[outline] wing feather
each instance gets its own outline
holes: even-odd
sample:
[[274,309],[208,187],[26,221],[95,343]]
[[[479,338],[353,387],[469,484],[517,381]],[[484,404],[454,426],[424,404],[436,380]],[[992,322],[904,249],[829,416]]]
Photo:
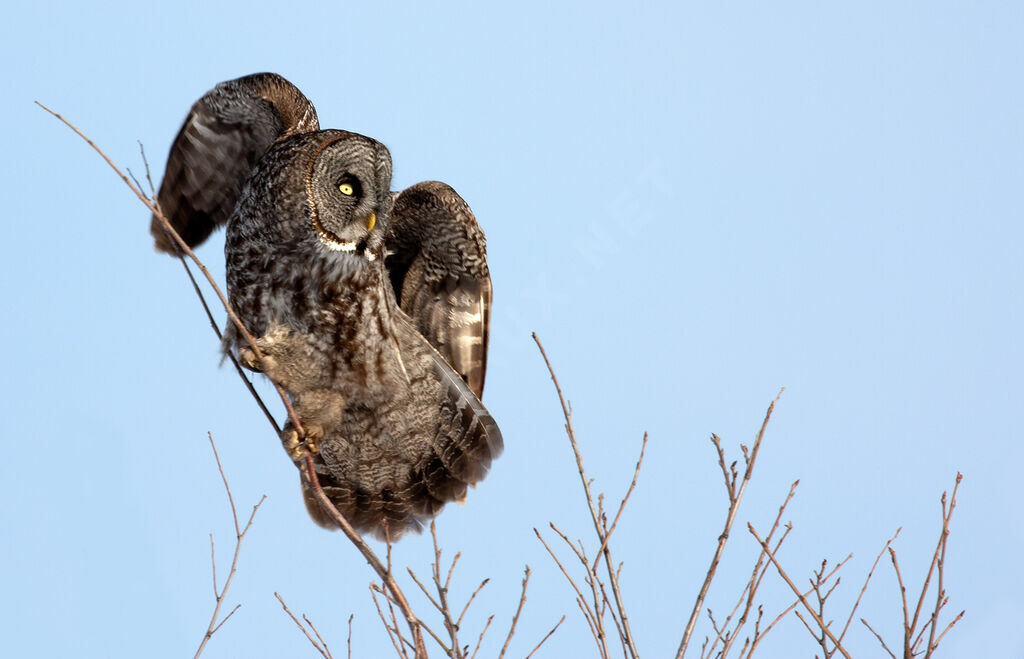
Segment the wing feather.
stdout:
[[448,185],[433,180],[414,185],[398,194],[395,201],[388,243],[389,254],[387,265],[400,307],[410,316],[419,331],[461,377],[478,398],[482,396],[486,370],[492,289],[486,257],[485,237],[467,203]]
[[[277,139],[289,135],[319,129],[314,107],[296,87],[277,74],[260,73],[221,83],[198,100],[192,107],[170,150],[163,180],[157,197],[161,211],[189,246],[196,246],[205,240],[213,230],[227,222],[246,182],[262,156]],[[150,223],[157,250],[176,254],[178,249],[155,215]]]

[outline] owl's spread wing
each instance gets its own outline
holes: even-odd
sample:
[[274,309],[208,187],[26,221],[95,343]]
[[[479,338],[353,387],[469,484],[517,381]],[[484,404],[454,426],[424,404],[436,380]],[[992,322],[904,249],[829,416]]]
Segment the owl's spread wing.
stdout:
[[[260,73],[221,83],[195,103],[171,147],[158,199],[161,211],[189,246],[196,246],[208,237],[213,230],[227,222],[246,182],[261,157],[278,138],[319,129],[314,107],[296,87],[277,74]],[[150,223],[157,250],[175,254],[180,251],[155,215]]]
[[486,369],[492,290],[487,262],[485,237],[467,203],[448,185],[433,180],[411,186],[397,195],[392,214],[392,226],[387,245],[388,252],[387,265],[399,305],[412,319],[417,329],[465,381],[469,388],[478,398],[482,396]]

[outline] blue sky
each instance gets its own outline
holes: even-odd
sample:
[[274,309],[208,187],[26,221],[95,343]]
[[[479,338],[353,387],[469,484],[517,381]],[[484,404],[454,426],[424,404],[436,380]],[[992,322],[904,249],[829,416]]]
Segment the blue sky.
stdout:
[[[0,55],[6,64],[4,177],[7,257],[1,262],[7,373],[0,394],[8,456],[0,465],[2,656],[186,656],[197,647],[212,609],[208,533],[226,562],[232,547],[230,515],[205,435],[214,435],[241,510],[268,496],[247,539],[229,601],[243,606],[209,643],[205,657],[313,656],[280,608],[273,591],[310,616],[340,655],[352,612],[354,656],[378,656],[390,650],[365,588],[372,573],[343,537],[314,527],[302,509],[297,475],[231,369],[218,367],[218,346],[178,264],[151,251],[146,210],[82,141],[31,103],[39,99],[77,123],[117,162],[141,175],[140,139],[157,175],[190,103],[219,81],[266,69],[284,74],[316,104],[322,125],[373,135],[392,151],[395,189],[426,179],[446,180],[469,201],[487,234],[495,296],[486,403],[503,429],[507,451],[464,507],[451,506],[438,519],[444,549],[463,552],[453,597],[463,600],[484,576],[492,578],[463,625],[472,640],[489,613],[497,614],[482,653],[496,655],[516,603],[524,563],[534,574],[513,651],[524,656],[564,612],[568,619],[541,656],[592,656],[592,643],[570,591],[532,532],[554,521],[574,537],[589,539],[589,523],[554,391],[529,332],[539,332],[573,406],[577,431],[594,485],[616,502],[628,484],[641,436],[650,432],[647,462],[613,544],[638,645],[647,657],[673,653],[720,531],[727,501],[708,436],[717,432],[734,455],[753,438],[768,403],[785,387],[708,605],[723,614],[741,590],[756,550],[744,524],[767,527],[794,479],[802,482],[786,516],[795,526],[779,558],[801,583],[820,562],[852,554],[831,615],[842,622],[876,553],[899,526],[897,549],[907,582],[919,588],[939,532],[939,494],[965,474],[947,555],[948,612],[968,612],[943,644],[945,656],[1024,655],[1014,630],[1022,605],[1019,418],[1024,391],[1022,335],[1023,11],[1018,3],[721,3],[448,5],[309,3],[303,19],[280,3],[74,5],[9,3],[0,13]],[[859,611],[894,644],[900,625],[897,584],[883,563]],[[759,656],[811,655],[815,645],[793,617],[769,634]],[[429,572],[429,537],[417,537],[395,547],[395,562]],[[790,603],[777,574],[769,573],[761,592],[767,614]],[[876,657],[879,646],[865,629],[849,633],[853,654]],[[199,253],[220,277],[223,239],[218,233]]]

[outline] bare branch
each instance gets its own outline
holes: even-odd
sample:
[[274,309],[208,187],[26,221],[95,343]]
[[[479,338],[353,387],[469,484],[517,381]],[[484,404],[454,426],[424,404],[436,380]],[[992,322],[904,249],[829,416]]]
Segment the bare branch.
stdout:
[[899,535],[901,531],[901,526],[890,539],[885,544],[873,563],[852,609],[842,631],[839,636],[840,641],[843,639],[848,629],[876,568],[882,556]]
[[[713,651],[719,640],[723,641],[721,656],[725,658],[746,622],[760,584],[768,568],[765,562],[765,553],[762,549],[752,571],[751,577],[726,621],[726,626],[745,599],[746,603],[743,611],[736,623],[735,629],[725,639],[720,635],[712,644],[709,653]],[[789,491],[784,501],[780,506],[770,531],[766,539],[766,543],[771,543],[776,532],[780,525],[782,516],[792,499],[799,484],[798,480],[792,483]],[[787,524],[782,536],[775,546],[773,551],[777,553],[792,528],[792,524]],[[757,636],[755,632],[755,642]]]
[[[846,658],[850,659],[850,655],[841,644],[828,627],[828,626],[810,605],[786,573],[775,557],[769,546],[759,537],[752,524],[748,524],[748,530],[762,546],[768,557],[775,566],[779,574],[795,594],[818,625],[823,633],[832,641],[836,649]],[[839,564],[840,566],[848,560],[849,556],[843,562]],[[834,572],[839,566],[832,571]]]
[[478,652],[482,643],[484,637],[492,621],[493,621],[494,616],[493,614],[489,616],[478,638],[478,640],[470,659],[475,659]]
[[552,558],[556,563],[572,587],[577,596],[577,602],[587,622],[590,626],[599,650],[603,657],[607,657],[607,649],[603,642],[597,626],[596,611],[592,611],[576,583],[553,551],[536,528],[534,528],[534,532]]
[[635,466],[633,477],[625,495],[622,500],[610,527],[605,530],[604,539],[595,556],[594,563],[591,570],[595,571],[606,548],[609,540],[617,525],[624,509],[628,501],[636,486],[639,474],[643,461],[648,440],[648,433],[644,432],[643,438],[639,456]]
[[[375,595],[379,592],[384,595],[384,591],[378,588],[375,583],[371,582],[370,587],[371,597],[373,601],[379,617],[383,624],[386,630],[394,648],[397,656],[407,657],[400,631],[389,623]],[[447,649],[440,640],[435,638],[441,647]]]
[[485,578],[474,591],[465,605],[458,618],[455,623],[456,627],[461,627],[462,621],[470,606],[479,592],[488,584],[490,580],[489,578]]
[[729,495],[730,503],[723,530],[703,584],[696,599],[682,639],[676,654],[676,659],[683,659],[697,622],[700,611],[714,577],[747,485],[753,472],[754,465],[768,424],[775,406],[785,389],[783,387],[768,408],[764,419],[755,441],[753,451],[748,454],[746,447],[741,445],[746,465],[743,478],[738,490],[735,490],[736,475],[734,466],[732,479],[725,468],[724,454],[721,449],[718,437],[713,434],[712,439],[718,453]]
[[438,611],[443,611],[441,604],[435,600],[426,587],[419,579],[411,568],[407,568],[407,572],[416,584],[431,603]]
[[308,626],[314,633],[322,646],[327,657],[332,659],[332,656],[327,645],[325,641],[319,633],[313,622],[303,613],[303,619]]
[[563,615],[553,628],[541,640],[526,657],[525,659],[530,659],[533,655],[555,632],[565,619],[565,615]]
[[868,623],[864,618],[860,618],[860,620],[877,639],[885,650],[889,655],[893,659],[897,659],[895,654],[889,649],[882,638]]
[[516,611],[513,617],[509,631],[504,643],[499,654],[499,659],[503,658],[508,648],[510,642],[514,634],[517,623],[526,600],[527,587],[531,573],[529,566],[527,565],[524,571],[524,577],[522,583],[522,591]]
[[605,530],[602,525],[590,487],[590,481],[587,477],[572,423],[572,414],[570,405],[566,402],[556,375],[544,348],[535,332],[532,336],[540,351],[551,377],[561,404],[565,421],[565,429],[573,451],[594,527],[601,547],[601,552],[604,556],[608,574],[624,636],[624,641],[628,648],[633,659],[637,659],[638,654],[629,625],[619,586],[617,574],[614,570]]
[[906,588],[904,585],[895,550],[891,546],[888,550],[896,574],[901,596],[904,625],[904,652],[905,656],[909,656],[910,652],[909,644],[913,629],[910,624],[910,618],[906,598]]
[[241,604],[237,604],[228,615],[223,618],[214,628],[211,633],[211,635],[217,631],[236,611],[240,609]]
[[930,644],[930,648],[929,652],[933,652],[934,650],[939,644],[948,631],[965,616],[965,610],[962,610],[944,629],[942,633],[936,638],[933,644]]
[[[276,435],[280,435],[281,429],[259,394],[255,389],[251,381],[245,374],[239,362],[233,353],[227,351],[226,355],[241,379],[274,430]],[[224,340],[220,329],[190,268],[186,259],[182,256],[178,258],[182,264],[195,292],[199,299],[214,332],[220,343]]]
[[142,141],[138,139],[138,143],[142,160],[144,165],[146,178],[150,192],[149,196],[159,210],[159,204],[156,200],[156,192],[151,173],[148,161]]
[[[326,649],[326,644],[322,645],[312,637],[303,625],[290,610],[280,594],[276,591],[274,595],[282,605],[283,609],[318,652],[326,659],[331,659],[331,655]],[[320,638],[318,632],[316,637]],[[310,625],[311,628],[315,629]]]
[[[590,586],[594,616],[594,620],[601,646],[606,657],[608,653],[607,644],[607,634],[604,627],[603,621],[606,610],[603,602],[608,598],[601,598],[604,589],[599,577],[596,572],[592,571],[581,542],[578,547],[555,524],[549,522],[550,528],[558,534],[562,539],[573,551],[582,565],[586,574],[584,581]],[[616,619],[613,612],[612,617]],[[619,627],[617,621],[615,626]]]
[[[943,510],[942,527],[938,544],[933,560],[933,565],[937,564],[938,576],[936,603],[931,619],[931,629],[925,659],[929,659],[943,636],[965,613],[961,612],[936,639],[935,636],[939,614],[946,601],[946,596],[944,588],[944,570],[946,546],[950,532],[949,526],[952,515],[956,505],[956,497],[959,486],[962,480],[962,475],[958,471],[948,509],[946,507],[946,495],[944,491],[941,500]],[[922,592],[922,602],[928,586],[927,579]]]
[[241,536],[241,531],[235,506],[230,488],[222,467],[216,447],[212,437],[212,433],[208,433],[208,437],[218,468],[219,472],[227,494],[232,514],[233,521],[236,533],[236,536]]
[[215,599],[215,606],[208,627],[194,656],[198,658],[213,635],[241,606],[237,606],[222,620],[218,621],[221,607],[236,573],[242,543],[253,522],[255,515],[266,498],[265,494],[254,507],[244,528],[240,527],[237,513],[228,481],[225,474],[211,433],[207,433],[209,440],[221,478],[225,488],[231,508],[233,521],[236,533],[236,543],[230,570],[223,587],[219,591],[217,586],[215,553],[213,535],[210,535],[213,584]]
[[[451,642],[451,656],[457,659],[461,656],[460,644],[457,637],[458,625],[453,621],[447,595],[455,567],[460,557],[459,552],[455,555],[449,568],[445,582],[441,584],[441,569],[440,565],[442,553],[438,543],[435,522],[431,521],[430,527],[434,551],[434,561],[432,565],[432,577],[438,596],[438,602],[431,600],[442,615],[443,623],[449,634]],[[422,590],[422,585],[417,581]]]
[[[262,360],[263,356],[254,338],[231,307],[222,291],[206,267],[184,241],[164,215],[160,212],[154,201],[146,196],[141,189],[131,182],[102,150],[80,130],[62,116],[37,101],[37,105],[66,125],[95,150],[154,215],[161,223],[165,231],[174,241],[179,249],[191,259],[204,275],[217,295],[231,320],[246,340],[258,358]],[[293,424],[298,432],[303,435],[302,426],[284,390],[277,384],[273,383],[279,394]]]
[[351,659],[351,651],[352,629],[352,622],[355,614],[350,614],[348,621],[347,647],[347,658]]

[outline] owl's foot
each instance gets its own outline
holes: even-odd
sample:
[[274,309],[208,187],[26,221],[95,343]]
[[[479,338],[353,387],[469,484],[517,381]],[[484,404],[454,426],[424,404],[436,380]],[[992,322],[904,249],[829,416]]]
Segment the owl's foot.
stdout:
[[238,355],[239,363],[250,370],[260,372],[259,360],[254,350],[249,346],[239,348]]
[[278,366],[278,362],[276,358],[268,353],[268,348],[260,343],[262,340],[257,339],[257,343],[262,352],[262,357],[258,356],[254,348],[250,346],[240,347],[238,350],[239,363],[246,368],[255,372],[262,373],[273,379],[280,375],[281,370]]
[[302,436],[289,424],[282,433],[282,445],[295,464],[304,461],[307,454],[316,455],[319,451],[319,442],[325,433],[321,427],[313,425],[304,426],[305,436]]

